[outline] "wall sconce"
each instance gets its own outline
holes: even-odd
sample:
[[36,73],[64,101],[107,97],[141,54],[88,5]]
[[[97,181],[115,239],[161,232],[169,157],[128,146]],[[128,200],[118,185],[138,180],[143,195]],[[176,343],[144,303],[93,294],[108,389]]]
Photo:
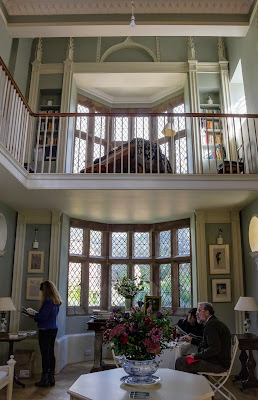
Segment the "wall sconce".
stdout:
[[6,318],[6,311],[12,311],[16,310],[11,298],[9,297],[4,297],[0,298],[0,303],[1,321],[1,332],[5,332],[6,330],[7,321]]
[[35,232],[34,240],[32,245],[33,249],[38,249],[39,247],[39,243],[37,239],[37,237],[38,229],[35,229],[34,233]]
[[222,236],[222,232],[223,232],[220,228],[219,231],[219,236],[217,238],[217,243],[218,245],[222,245],[224,241]]
[[245,333],[248,334],[251,326],[251,321],[249,318],[249,312],[256,311],[258,311],[258,307],[255,301],[254,297],[243,297],[241,296],[238,301],[235,307],[234,306],[234,310],[239,311],[245,312],[245,318],[244,325]]
[[251,250],[250,254],[251,256],[254,260],[256,264],[258,271],[258,218],[255,216],[253,216],[250,222],[249,227],[249,243]]

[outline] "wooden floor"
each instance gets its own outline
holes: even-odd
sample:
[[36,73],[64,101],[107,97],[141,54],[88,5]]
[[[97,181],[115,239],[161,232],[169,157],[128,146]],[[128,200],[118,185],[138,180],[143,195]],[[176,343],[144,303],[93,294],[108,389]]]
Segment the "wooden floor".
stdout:
[[[83,363],[71,364],[66,366],[56,377],[56,384],[54,387],[42,388],[38,388],[34,386],[34,382],[40,377],[35,375],[34,379],[24,379],[23,382],[27,385],[24,389],[20,386],[14,385],[13,396],[13,400],[20,400],[24,399],[29,400],[70,400],[67,391],[69,388],[81,374],[89,373],[92,365],[89,361]],[[243,392],[240,391],[241,384],[239,382],[233,385],[231,378],[227,385],[228,389],[236,396],[237,400],[258,400],[258,389],[248,389]],[[2,389],[0,392],[0,400],[6,400],[6,389]],[[220,395],[216,395],[214,400],[220,400],[225,399]],[[175,400],[181,400],[174,397],[172,398]]]

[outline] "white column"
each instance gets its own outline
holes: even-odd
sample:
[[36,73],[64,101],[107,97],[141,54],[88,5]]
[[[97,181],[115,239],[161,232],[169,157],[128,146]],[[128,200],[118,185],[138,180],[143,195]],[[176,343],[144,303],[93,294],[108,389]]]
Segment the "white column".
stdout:
[[203,301],[208,301],[207,278],[207,254],[206,245],[205,222],[205,216],[204,211],[195,211],[196,221],[196,256],[197,262],[196,260],[197,270],[197,291],[198,289],[197,298],[198,302]]
[[229,76],[228,65],[228,61],[219,61],[220,68],[221,84],[222,103],[223,107],[223,112],[226,113],[230,113],[231,111],[230,88],[229,90]]
[[[231,211],[231,221],[232,243],[232,265],[231,263],[233,269],[232,273],[233,277],[233,281],[234,295],[232,299],[234,307],[240,296],[244,296],[243,275],[242,255],[241,242],[240,224],[239,211]],[[235,311],[235,321],[236,333],[244,333],[243,326],[244,316],[244,312]]]
[[39,82],[40,70],[42,55],[42,40],[38,39],[37,47],[36,50],[35,59],[32,63],[32,70],[30,86],[29,97],[28,103],[33,112],[37,112],[37,103],[39,87]]
[[60,260],[60,247],[61,225],[61,212],[59,211],[52,211],[51,228],[50,250],[49,265],[49,280],[53,282],[57,287],[58,285],[59,272]]
[[[24,214],[18,214],[17,226],[16,231],[15,249],[14,258],[13,276],[12,287],[12,299],[15,306],[17,310],[20,310],[21,304],[21,297],[23,276],[24,253],[26,230],[26,218]],[[16,332],[19,330],[20,314],[18,311],[12,311],[10,319],[10,329],[9,327],[10,332]]]
[[[190,94],[190,98],[191,112],[196,113],[200,112],[199,95],[197,76],[197,66],[198,60],[188,60],[189,68],[189,74]],[[201,148],[200,133],[199,122],[198,118],[194,118],[192,126],[193,126],[193,133],[192,131],[193,139],[193,148],[195,165],[194,166],[194,171],[197,173],[202,173],[201,154]]]

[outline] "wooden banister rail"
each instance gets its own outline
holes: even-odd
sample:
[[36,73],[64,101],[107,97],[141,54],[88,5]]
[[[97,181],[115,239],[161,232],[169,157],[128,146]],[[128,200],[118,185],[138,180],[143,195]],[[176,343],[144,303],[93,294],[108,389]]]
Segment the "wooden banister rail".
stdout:
[[11,82],[16,91],[24,104],[24,105],[28,111],[30,115],[35,116],[31,109],[30,108],[26,100],[22,94],[19,88],[9,71],[2,58],[0,56],[0,64],[2,67],[4,71],[8,78]]

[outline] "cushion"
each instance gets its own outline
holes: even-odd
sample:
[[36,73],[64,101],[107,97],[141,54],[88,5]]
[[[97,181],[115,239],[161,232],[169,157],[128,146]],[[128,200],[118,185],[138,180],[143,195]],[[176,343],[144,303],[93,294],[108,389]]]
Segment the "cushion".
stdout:
[[4,379],[8,374],[6,371],[0,371],[0,380]]

